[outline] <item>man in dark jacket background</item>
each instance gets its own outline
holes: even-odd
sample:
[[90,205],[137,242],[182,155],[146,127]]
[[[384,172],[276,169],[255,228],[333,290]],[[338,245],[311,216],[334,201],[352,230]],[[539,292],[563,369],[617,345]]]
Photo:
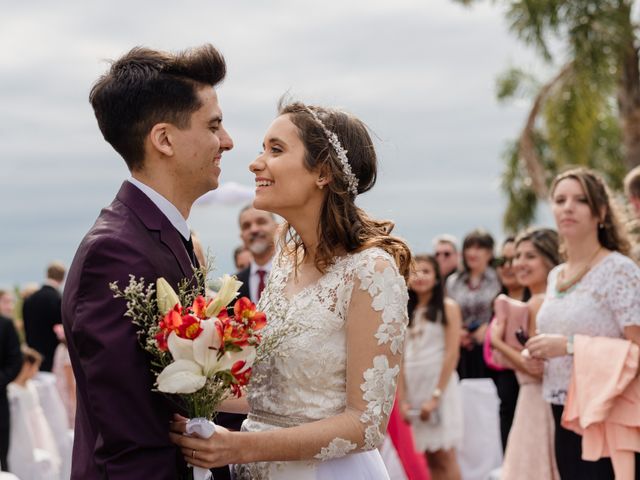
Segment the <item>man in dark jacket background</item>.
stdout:
[[23,317],[26,341],[29,346],[44,356],[43,361],[40,367],[41,371],[52,372],[54,354],[59,342],[53,328],[57,324],[61,324],[61,288],[65,273],[65,266],[59,262],[52,262],[47,268],[47,277],[41,288],[25,299],[23,306]]
[[9,318],[0,315],[0,470],[8,471],[7,458],[9,444],[10,422],[10,414],[7,396],[7,385],[16,378],[22,367],[22,358],[19,339],[13,321]]

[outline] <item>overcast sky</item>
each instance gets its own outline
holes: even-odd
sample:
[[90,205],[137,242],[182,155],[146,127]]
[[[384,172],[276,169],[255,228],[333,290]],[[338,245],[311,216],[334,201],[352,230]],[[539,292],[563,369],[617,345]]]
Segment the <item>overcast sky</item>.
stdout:
[[[210,42],[225,54],[229,75],[218,92],[226,125],[235,142],[235,149],[224,156],[221,181],[253,186],[253,177],[246,167],[259,150],[265,130],[273,118],[278,98],[286,92],[304,101],[343,107],[361,117],[377,135],[381,174],[375,188],[358,200],[374,216],[394,219],[397,233],[406,238],[415,251],[429,251],[432,236],[446,231],[461,237],[470,229],[482,225],[500,238],[504,199],[497,186],[505,145],[522,127],[527,105],[498,106],[494,94],[496,76],[509,65],[533,66],[533,55],[508,34],[500,9],[488,1],[469,9],[447,0],[304,1],[300,0],[167,2],[163,1],[56,2],[0,0],[0,137],[2,155],[0,159],[0,286],[41,280],[46,262],[58,258],[69,264],[79,242],[102,208],[112,200],[127,172],[123,161],[102,139],[86,96],[94,80],[109,67],[104,60],[116,58],[138,44],[171,51]],[[239,242],[236,218],[240,205],[211,205],[193,208],[190,223],[217,259],[218,273],[232,271],[231,252]]]

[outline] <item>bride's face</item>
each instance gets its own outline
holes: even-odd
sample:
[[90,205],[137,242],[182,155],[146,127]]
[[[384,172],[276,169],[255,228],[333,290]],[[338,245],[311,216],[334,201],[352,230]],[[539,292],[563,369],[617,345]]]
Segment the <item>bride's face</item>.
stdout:
[[304,158],[306,151],[303,143],[299,136],[297,127],[290,121],[288,113],[278,117],[274,120],[265,135],[263,143],[263,151],[249,166],[250,171],[255,174],[256,188],[256,196],[253,204],[255,208],[276,213],[286,218],[290,213],[310,206],[322,200],[323,191],[318,188],[318,183],[319,174],[309,171],[304,164]]

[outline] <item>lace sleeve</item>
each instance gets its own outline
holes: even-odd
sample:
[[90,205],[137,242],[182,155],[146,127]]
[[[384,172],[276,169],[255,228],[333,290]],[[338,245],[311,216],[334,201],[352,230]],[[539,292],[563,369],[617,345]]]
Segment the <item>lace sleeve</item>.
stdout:
[[636,264],[631,261],[626,261],[617,266],[610,276],[610,291],[608,301],[609,307],[616,321],[621,328],[640,325],[640,294],[640,269]]
[[352,451],[374,449],[381,444],[394,400],[407,320],[407,290],[404,280],[399,274],[392,261],[382,258],[369,257],[358,267],[347,318],[347,411],[343,414],[351,420],[342,423],[342,427],[333,431],[333,435],[314,457],[323,460],[340,457]]

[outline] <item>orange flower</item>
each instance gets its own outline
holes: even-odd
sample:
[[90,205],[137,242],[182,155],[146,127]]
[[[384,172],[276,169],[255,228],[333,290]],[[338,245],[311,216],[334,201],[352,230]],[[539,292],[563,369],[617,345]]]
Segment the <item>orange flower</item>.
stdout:
[[249,381],[251,374],[252,368],[245,368],[247,361],[241,360],[233,364],[230,371],[235,381],[231,385],[232,393],[238,398],[242,397],[242,392],[241,387],[247,385]]
[[204,319],[208,318],[206,314],[206,310],[208,306],[212,300],[207,301],[202,295],[198,295],[195,299],[191,308],[192,312],[199,318]]
[[167,332],[167,335],[171,331],[176,330],[182,323],[182,307],[177,303],[173,308],[167,312],[161,320],[159,326],[163,331]]
[[250,301],[247,297],[242,297],[235,302],[234,309],[234,314],[237,321],[242,323],[252,330],[256,331],[260,330],[266,326],[267,321],[265,313],[256,310],[256,305]]
[[199,319],[191,315],[184,315],[181,320],[182,320],[181,325],[175,330],[177,335],[182,338],[194,340],[193,339],[199,336],[203,329],[201,328]]
[[[187,313],[188,310],[183,308],[177,303],[167,314],[163,316],[159,324],[161,331],[154,337],[158,346],[161,351],[167,351],[168,347],[167,342],[168,336],[174,330],[179,337],[192,340],[198,337],[202,331],[200,324],[200,320],[196,317]],[[197,308],[201,310],[205,307],[203,298],[201,302],[196,299],[194,306],[198,303]]]

